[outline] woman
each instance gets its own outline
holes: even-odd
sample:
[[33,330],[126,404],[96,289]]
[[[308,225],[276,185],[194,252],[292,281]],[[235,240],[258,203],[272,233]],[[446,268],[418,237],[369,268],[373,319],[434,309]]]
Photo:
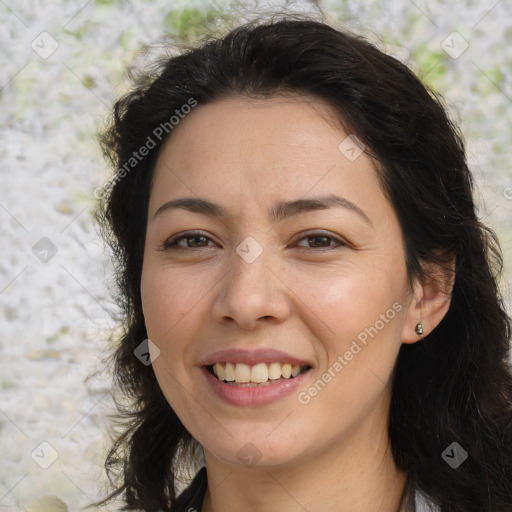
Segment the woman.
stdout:
[[[113,124],[101,140],[117,171],[106,191],[99,217],[118,260],[119,282],[126,314],[126,330],[114,355],[116,383],[132,403],[119,408],[127,422],[105,464],[120,469],[123,475],[108,500],[124,492],[125,509],[161,510],[346,511],[510,511],[512,506],[512,377],[509,360],[510,325],[496,284],[502,262],[496,235],[477,219],[463,143],[435,93],[427,90],[408,68],[361,38],[320,22],[287,18],[266,23],[250,23],[159,63],[156,77],[144,77],[115,106]],[[185,471],[198,474],[188,489],[178,496],[178,486]]]

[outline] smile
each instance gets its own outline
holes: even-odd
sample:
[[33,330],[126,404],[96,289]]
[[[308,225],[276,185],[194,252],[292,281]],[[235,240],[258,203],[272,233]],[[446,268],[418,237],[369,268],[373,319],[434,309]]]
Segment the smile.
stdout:
[[285,380],[294,378],[304,372],[311,368],[307,365],[302,366],[276,362],[268,363],[261,363],[251,366],[245,363],[221,362],[216,362],[207,369],[220,380],[232,385],[253,386],[267,385]]
[[251,350],[244,348],[234,348],[217,351],[206,356],[198,364],[208,389],[221,401],[231,405],[246,407],[254,407],[263,406],[283,399],[291,395],[312,378],[315,364],[312,358],[306,359],[293,354],[271,348],[259,348]]

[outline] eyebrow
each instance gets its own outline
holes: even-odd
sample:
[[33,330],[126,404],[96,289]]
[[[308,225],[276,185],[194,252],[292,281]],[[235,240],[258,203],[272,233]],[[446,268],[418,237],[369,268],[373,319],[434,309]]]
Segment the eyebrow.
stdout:
[[[312,211],[324,210],[334,207],[346,209],[355,213],[368,224],[373,227],[372,223],[364,211],[354,203],[342,197],[332,194],[330,195],[313,198],[279,202],[269,209],[267,214],[270,221],[276,223],[287,218]],[[171,200],[160,206],[154,214],[153,219],[163,212],[173,209],[183,209],[190,212],[218,218],[225,218],[229,217],[229,212],[221,205],[202,198],[192,197],[185,197]]]

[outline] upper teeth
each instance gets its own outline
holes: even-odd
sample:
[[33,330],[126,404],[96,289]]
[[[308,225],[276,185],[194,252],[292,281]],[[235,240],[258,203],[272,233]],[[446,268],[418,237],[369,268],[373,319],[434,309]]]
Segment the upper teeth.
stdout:
[[240,383],[246,383],[250,382],[257,383],[262,383],[268,380],[275,380],[282,377],[287,378],[294,377],[302,372],[300,365],[283,364],[275,362],[267,364],[265,363],[260,363],[251,367],[243,363],[233,363],[229,362],[223,363],[218,362],[213,365],[213,370],[215,374],[220,380],[224,380],[229,382],[234,381]]

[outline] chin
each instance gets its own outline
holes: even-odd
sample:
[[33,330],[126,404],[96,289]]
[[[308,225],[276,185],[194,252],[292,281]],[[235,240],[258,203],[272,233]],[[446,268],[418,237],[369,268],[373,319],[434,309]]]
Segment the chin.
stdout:
[[232,437],[226,436],[230,439],[226,445],[219,445],[217,437],[217,443],[211,445],[212,449],[205,448],[205,452],[209,452],[214,457],[227,465],[241,467],[259,469],[270,469],[279,467],[283,467],[297,463],[297,459],[301,458],[301,454],[297,452],[298,447],[297,443],[273,440],[272,442],[264,436],[248,436]]

